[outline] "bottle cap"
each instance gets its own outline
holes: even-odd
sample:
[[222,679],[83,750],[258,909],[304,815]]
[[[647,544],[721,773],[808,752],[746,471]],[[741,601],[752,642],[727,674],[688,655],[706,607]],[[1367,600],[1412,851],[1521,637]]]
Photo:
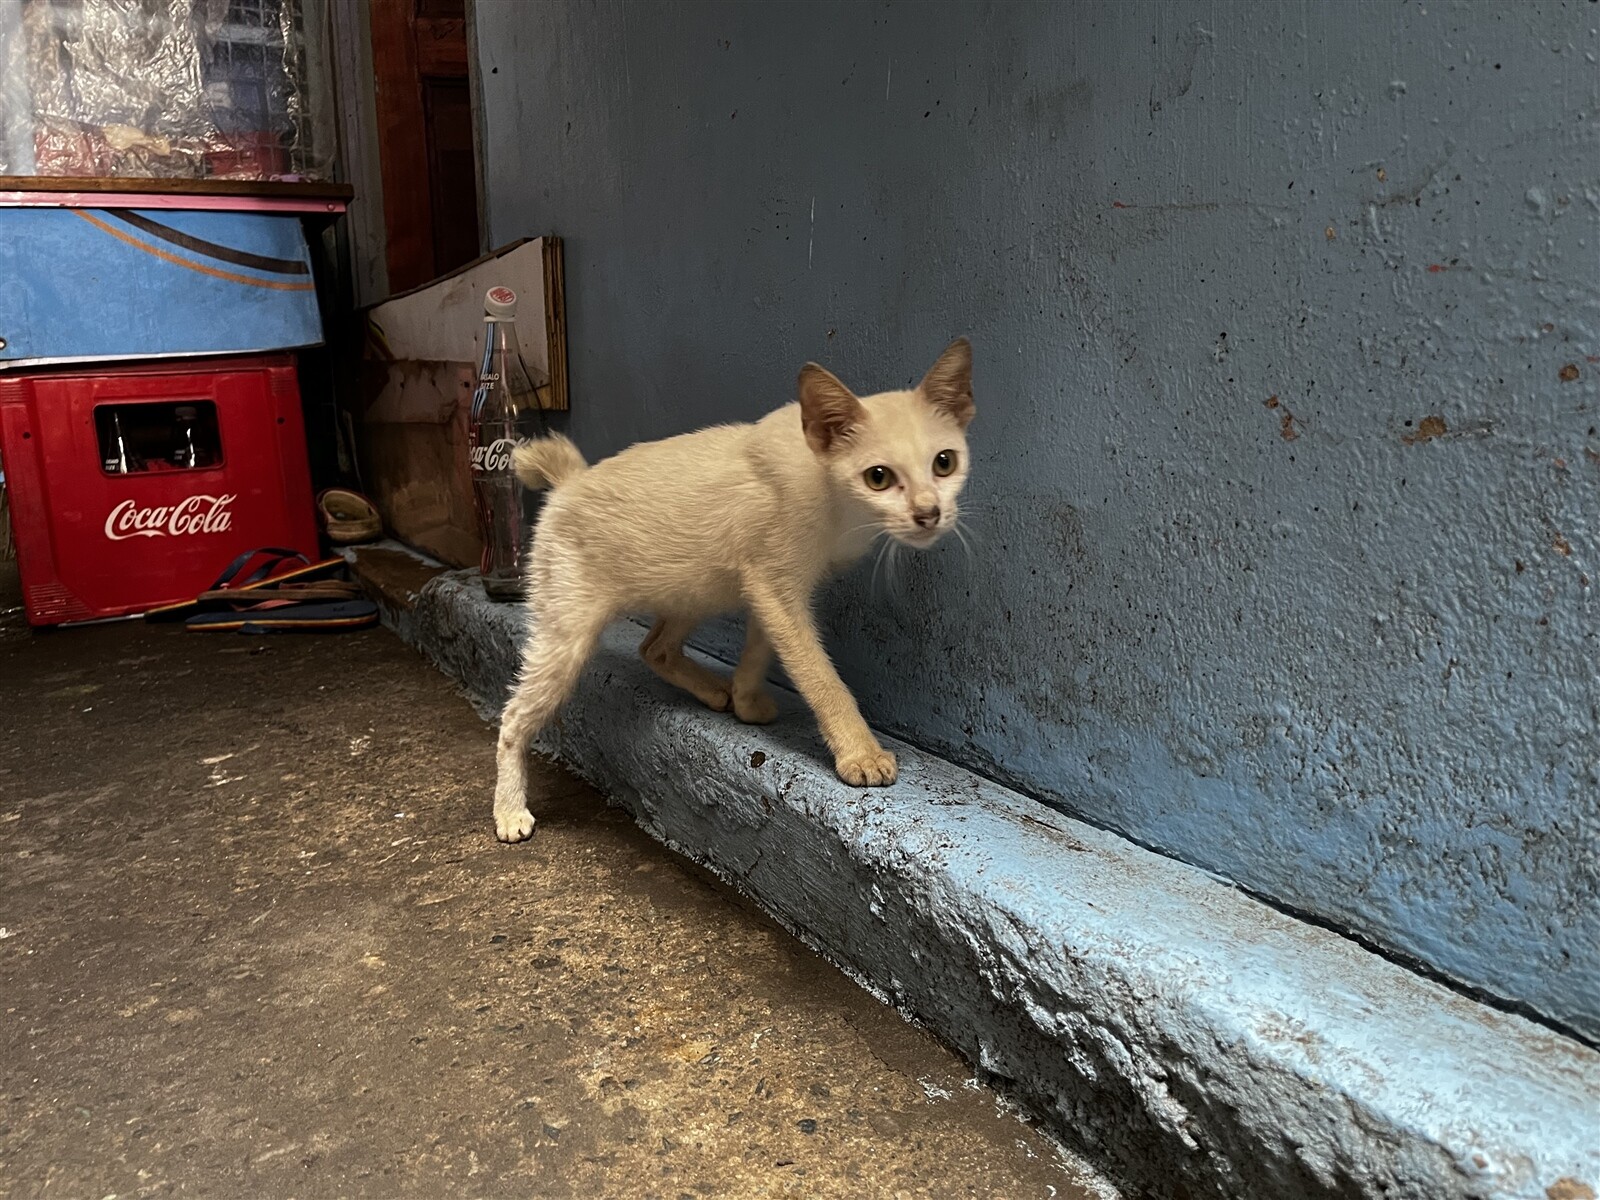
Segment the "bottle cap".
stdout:
[[491,318],[506,319],[514,319],[517,301],[516,293],[510,288],[503,285],[497,285],[488,289],[485,296],[485,315]]

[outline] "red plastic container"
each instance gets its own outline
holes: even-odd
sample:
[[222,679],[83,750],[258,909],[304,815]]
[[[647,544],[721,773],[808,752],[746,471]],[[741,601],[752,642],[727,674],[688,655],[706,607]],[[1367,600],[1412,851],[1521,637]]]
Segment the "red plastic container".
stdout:
[[236,555],[258,547],[281,547],[316,557],[318,540],[295,369],[289,356],[274,356],[96,369],[82,368],[0,377],[0,439],[28,622],[43,625],[116,617],[191,598],[211,584]]

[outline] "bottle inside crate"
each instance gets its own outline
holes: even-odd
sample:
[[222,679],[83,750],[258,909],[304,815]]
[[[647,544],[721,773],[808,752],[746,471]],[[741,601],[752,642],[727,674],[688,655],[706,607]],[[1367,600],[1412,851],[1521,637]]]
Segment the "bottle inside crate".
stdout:
[[94,413],[102,469],[108,474],[134,474],[151,472],[203,469],[221,464],[222,454],[215,404],[201,399],[98,405]]

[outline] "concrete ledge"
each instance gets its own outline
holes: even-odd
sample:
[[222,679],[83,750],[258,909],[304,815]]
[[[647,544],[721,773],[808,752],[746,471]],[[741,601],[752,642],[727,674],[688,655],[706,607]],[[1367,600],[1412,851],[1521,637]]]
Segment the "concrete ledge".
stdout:
[[[634,654],[642,629],[615,627],[545,746],[632,813],[654,835],[730,880],[835,962],[952,1043],[999,1085],[1044,1118],[1064,1141],[1140,1194],[1242,1198],[1382,1197],[1592,1200],[1600,1186],[1600,1054],[1524,1020],[1480,1006],[1317,928],[1294,921],[1199,872],[1142,850],[900,743],[902,781],[890,790],[852,791],[834,779],[808,713],[792,698],[778,725],[758,730],[701,709],[651,676]],[[422,586],[397,629],[493,712],[513,680],[522,634],[520,609],[488,603],[471,574],[443,574]],[[485,780],[482,822],[489,837],[492,784]],[[506,853],[539,854],[539,835]]]

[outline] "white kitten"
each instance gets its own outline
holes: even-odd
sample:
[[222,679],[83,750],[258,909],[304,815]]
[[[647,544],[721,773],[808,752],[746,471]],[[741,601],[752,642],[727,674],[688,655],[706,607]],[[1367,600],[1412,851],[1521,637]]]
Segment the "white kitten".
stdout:
[[[820,581],[858,558],[882,532],[914,547],[928,547],[953,525],[968,466],[965,430],[974,415],[970,344],[960,338],[943,353],[917,388],[858,398],[823,367],[808,363],[799,374],[799,399],[753,424],[726,425],[632,447],[590,468],[570,441],[558,436],[520,444],[514,453],[517,475],[529,487],[551,486],[529,555],[528,584],[531,628],[518,684],[502,715],[494,812],[497,837],[510,843],[528,838],[535,823],[526,806],[525,748],[568,695],[605,625],[623,614],[649,612],[658,618],[639,649],[651,668],[710,707],[753,723],[770,722],[778,711],[764,684],[774,650],[816,716],[841,779],[855,786],[890,784],[896,777],[896,759],[877,742],[819,640],[810,608]],[[690,660],[681,652],[685,639],[703,619],[741,610],[749,615],[744,652],[730,680]]]

